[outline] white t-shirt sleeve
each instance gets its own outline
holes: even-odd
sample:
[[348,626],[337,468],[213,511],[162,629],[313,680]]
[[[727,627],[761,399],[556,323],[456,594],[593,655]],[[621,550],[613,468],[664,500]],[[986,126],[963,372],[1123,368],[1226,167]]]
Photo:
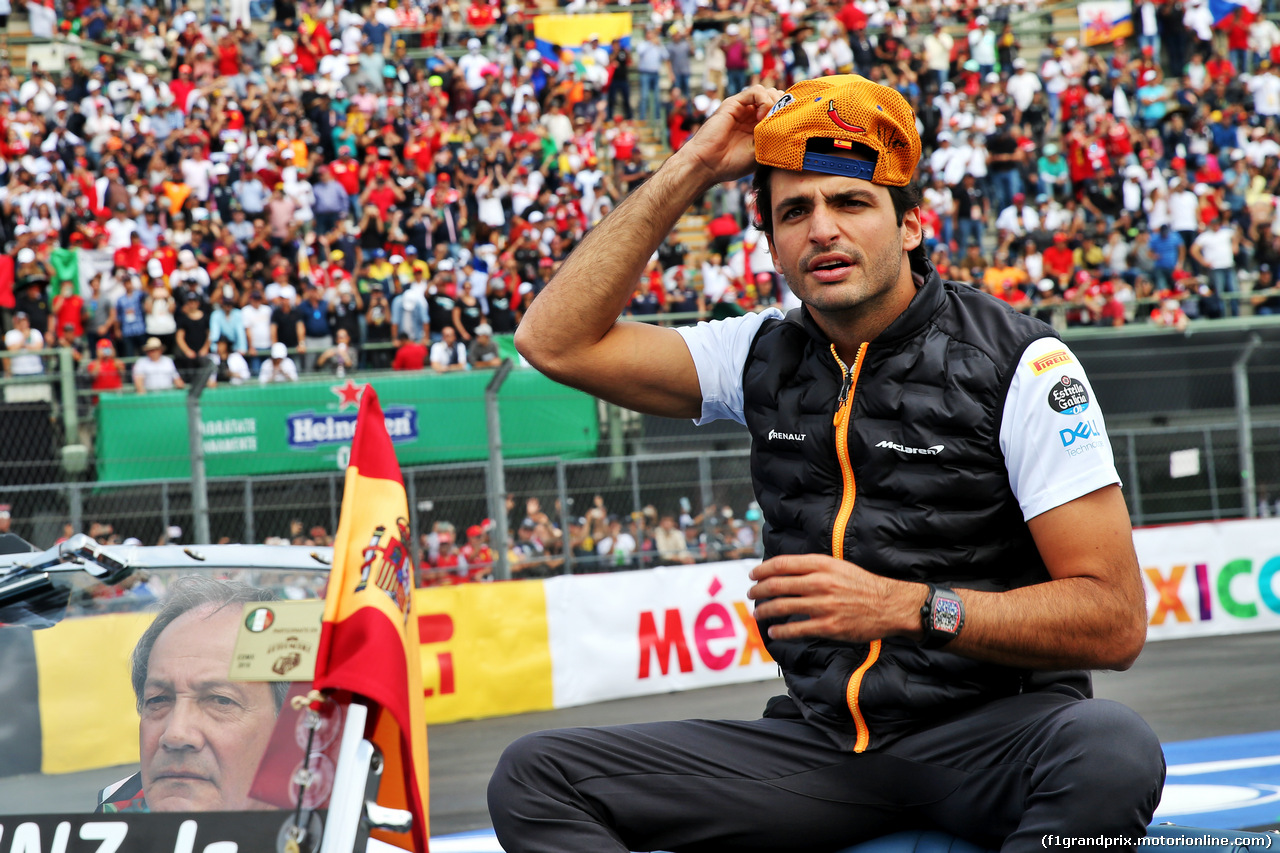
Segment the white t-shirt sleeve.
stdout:
[[1006,461],[1010,485],[1027,520],[1120,480],[1100,407],[1081,365],[1064,342],[1053,338],[1042,338],[1028,346],[1020,360],[1006,398],[999,443]]
[[691,354],[697,371],[702,397],[701,417],[695,420],[695,424],[702,425],[718,419],[730,419],[744,425],[742,375],[745,362],[753,340],[765,320],[773,318],[780,319],[784,316],[778,308],[771,308],[759,313],[749,313],[739,317],[700,323],[693,326],[677,327]]

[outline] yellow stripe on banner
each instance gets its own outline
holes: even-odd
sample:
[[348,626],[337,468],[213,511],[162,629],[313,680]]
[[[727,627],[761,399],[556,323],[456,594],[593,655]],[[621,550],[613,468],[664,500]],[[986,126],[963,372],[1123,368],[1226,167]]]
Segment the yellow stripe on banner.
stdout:
[[422,589],[415,592],[415,606],[419,616],[424,696],[427,723],[435,723],[552,709],[554,701],[544,586],[541,581],[517,581],[498,584],[476,584]]
[[[39,682],[40,716],[42,732],[42,772],[50,775],[139,762],[139,719],[130,679],[130,656],[139,638],[154,619],[154,613],[108,614],[62,621],[55,629],[35,632],[34,643]],[[66,809],[91,808],[91,803],[68,804]]]
[[536,39],[547,41],[562,48],[577,48],[586,42],[591,34],[599,35],[601,46],[607,46],[615,39],[630,36],[633,29],[632,16],[628,13],[604,13],[583,15],[539,15],[534,17],[534,35]]

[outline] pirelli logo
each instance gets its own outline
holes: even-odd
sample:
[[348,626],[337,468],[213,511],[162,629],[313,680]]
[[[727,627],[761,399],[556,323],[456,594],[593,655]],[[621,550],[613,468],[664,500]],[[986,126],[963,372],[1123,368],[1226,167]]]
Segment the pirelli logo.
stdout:
[[1034,375],[1038,376],[1060,365],[1074,363],[1071,355],[1065,350],[1059,349],[1048,353],[1030,362]]

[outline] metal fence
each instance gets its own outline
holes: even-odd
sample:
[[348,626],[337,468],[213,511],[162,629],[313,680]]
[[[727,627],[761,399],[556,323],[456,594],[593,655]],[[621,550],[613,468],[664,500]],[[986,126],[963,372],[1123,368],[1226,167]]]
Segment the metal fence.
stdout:
[[[1132,520],[1135,525],[1226,519],[1274,514],[1276,508],[1274,487],[1266,484],[1280,483],[1280,420],[1252,424],[1253,455],[1260,487],[1249,491],[1242,476],[1241,439],[1238,422],[1109,431]],[[1250,497],[1257,511],[1251,513]]]
[[[598,554],[594,550],[615,518],[641,540],[667,515],[694,527],[687,540],[691,557],[698,561],[752,553],[758,545],[758,526],[748,518],[754,503],[747,450],[634,455],[576,460],[554,458],[508,461],[504,466],[506,494],[499,497],[514,541],[520,541],[522,520],[545,513],[556,530],[571,531],[584,518],[583,536],[539,543],[546,550],[536,562],[550,571],[590,571],[647,566],[669,561],[652,552]],[[1244,517],[1249,514],[1249,495],[1241,475],[1241,434],[1237,420],[1224,420],[1200,425],[1110,429],[1112,443],[1133,522],[1137,525]],[[11,505],[11,529],[42,548],[73,531],[123,540],[134,536],[146,545],[170,540],[190,543],[194,526],[191,481],[147,481],[122,486],[76,483],[8,487],[3,498]],[[343,474],[336,472],[209,480],[210,539],[215,542],[294,542],[328,544],[336,530],[344,486]],[[463,542],[466,529],[490,517],[491,495],[486,462],[409,467],[404,472],[415,542],[423,549],[433,548],[431,533],[449,529]],[[1260,486],[1254,496],[1259,514],[1274,513],[1279,495],[1271,484],[1280,483],[1280,419],[1254,421],[1250,430]]]
[[[430,553],[440,530],[451,530],[463,542],[467,528],[497,514],[504,516],[513,541],[535,539],[534,573],[642,566],[677,559],[642,550],[597,553],[614,517],[641,540],[668,514],[692,528],[683,559],[714,559],[758,548],[757,522],[746,517],[753,504],[745,432],[731,425],[694,430],[688,423],[642,417],[601,404],[597,459],[552,458],[526,435],[510,441],[498,470],[475,455],[472,461],[404,468],[415,540]],[[1088,372],[1103,411],[1135,526],[1277,514],[1280,502],[1280,327],[1257,319],[1247,329],[1226,321],[1199,325],[1188,336],[1121,330],[1067,339]],[[74,387],[52,358],[43,400],[23,401],[23,385],[0,383],[0,506],[0,532],[10,529],[42,548],[72,531],[154,544],[165,539],[196,542],[196,506],[191,479],[156,479],[109,485],[91,480],[100,460],[88,410],[76,412]],[[325,542],[335,534],[343,491],[343,472],[337,466],[325,472],[208,478],[210,542]],[[520,529],[525,518],[545,511],[547,524],[529,534]],[[144,448],[157,466],[168,458]],[[482,448],[486,437],[481,428],[471,437]],[[85,458],[68,457],[67,449],[80,448]]]
[[[583,518],[582,536],[565,536],[561,542],[539,542],[546,552],[525,566],[526,574],[643,567],[665,561],[657,553],[596,554],[593,546],[608,534],[612,520],[640,534],[659,525],[663,515],[696,519],[696,534],[689,539],[690,558],[699,561],[756,551],[755,527],[743,520],[754,502],[745,451],[571,460],[552,458],[508,462],[504,467],[507,492],[497,503],[505,506],[513,540],[520,542],[523,519],[545,513],[553,527],[568,532]],[[134,537],[143,544],[190,543],[195,525],[191,482],[165,480],[114,486],[86,483],[10,487],[3,493],[11,508],[10,529],[42,548],[75,531],[122,541]],[[343,474],[333,472],[208,480],[209,522],[212,542],[281,542],[329,544],[336,530],[344,488]],[[462,540],[468,527],[483,523],[491,513],[487,462],[403,468],[414,539],[424,551],[435,548],[432,533],[450,529]]]

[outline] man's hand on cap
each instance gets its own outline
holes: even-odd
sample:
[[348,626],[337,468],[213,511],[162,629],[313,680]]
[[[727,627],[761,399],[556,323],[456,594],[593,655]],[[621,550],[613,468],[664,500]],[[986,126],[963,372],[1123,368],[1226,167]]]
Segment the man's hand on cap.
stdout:
[[752,172],[756,165],[754,141],[755,126],[784,94],[782,90],[755,85],[726,100],[675,156],[690,157],[706,175],[708,185],[737,179]]

